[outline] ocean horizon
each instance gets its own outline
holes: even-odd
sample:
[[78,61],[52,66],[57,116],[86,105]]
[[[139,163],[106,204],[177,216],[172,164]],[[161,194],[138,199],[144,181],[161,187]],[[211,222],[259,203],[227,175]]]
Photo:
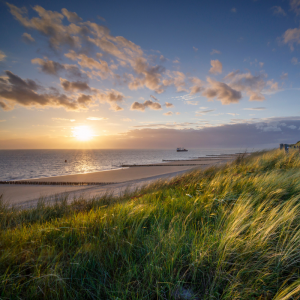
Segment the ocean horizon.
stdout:
[[142,164],[161,163],[163,159],[186,160],[197,157],[201,157],[212,154],[216,155],[221,154],[233,154],[248,151],[249,153],[258,149],[231,148],[233,149],[191,149],[187,152],[176,152],[176,149],[169,150],[163,149],[78,149],[54,149],[0,150],[0,170],[1,168],[0,180],[17,180],[38,178],[58,176],[107,171],[121,168],[121,164]]

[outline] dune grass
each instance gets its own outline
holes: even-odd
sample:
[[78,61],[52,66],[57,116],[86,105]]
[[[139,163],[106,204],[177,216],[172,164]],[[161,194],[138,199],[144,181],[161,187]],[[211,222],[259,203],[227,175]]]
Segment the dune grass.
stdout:
[[2,203],[0,209],[0,299],[277,299],[300,299],[300,154],[292,149],[288,155],[280,150],[253,154],[249,157],[240,157],[234,162],[218,168],[210,168],[203,172],[194,172],[166,183],[158,182],[133,193],[117,198],[107,195],[101,198],[88,201],[81,199],[69,205],[63,199],[48,207],[42,200],[35,209],[25,210],[10,209]]

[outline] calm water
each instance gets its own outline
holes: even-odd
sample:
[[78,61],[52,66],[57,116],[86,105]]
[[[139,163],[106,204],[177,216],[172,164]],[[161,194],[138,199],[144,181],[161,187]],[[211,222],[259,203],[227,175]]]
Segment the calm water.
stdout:
[[243,152],[245,149],[208,149],[190,150],[187,152],[177,152],[174,150],[0,150],[0,180],[14,180],[45,177],[85,173],[115,169],[119,168],[121,164],[142,164],[162,162],[162,159],[188,159],[195,157],[204,156],[208,154],[214,154]]

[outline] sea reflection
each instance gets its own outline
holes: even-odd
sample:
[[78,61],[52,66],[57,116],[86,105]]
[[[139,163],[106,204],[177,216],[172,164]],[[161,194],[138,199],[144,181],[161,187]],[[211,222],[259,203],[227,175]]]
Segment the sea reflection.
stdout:
[[230,153],[243,152],[245,149],[194,149],[187,152],[177,152],[174,150],[112,150],[105,150],[0,150],[0,180],[14,180],[45,177],[66,175],[82,173],[87,173],[120,168],[121,164],[144,164],[162,162],[162,159],[188,159],[195,157],[203,156],[210,154]]

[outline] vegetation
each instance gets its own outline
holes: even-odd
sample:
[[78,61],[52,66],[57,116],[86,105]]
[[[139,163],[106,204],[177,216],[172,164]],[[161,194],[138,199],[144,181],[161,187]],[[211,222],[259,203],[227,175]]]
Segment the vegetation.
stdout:
[[253,154],[249,157],[241,157],[234,162],[220,168],[210,168],[203,172],[193,172],[167,183],[158,182],[132,194],[128,193],[120,198],[105,197],[90,201],[78,200],[68,206],[64,199],[51,207],[42,202],[34,209],[20,211],[0,205],[0,299],[277,299],[300,299],[300,161],[299,152],[291,150],[288,156],[281,150]]

